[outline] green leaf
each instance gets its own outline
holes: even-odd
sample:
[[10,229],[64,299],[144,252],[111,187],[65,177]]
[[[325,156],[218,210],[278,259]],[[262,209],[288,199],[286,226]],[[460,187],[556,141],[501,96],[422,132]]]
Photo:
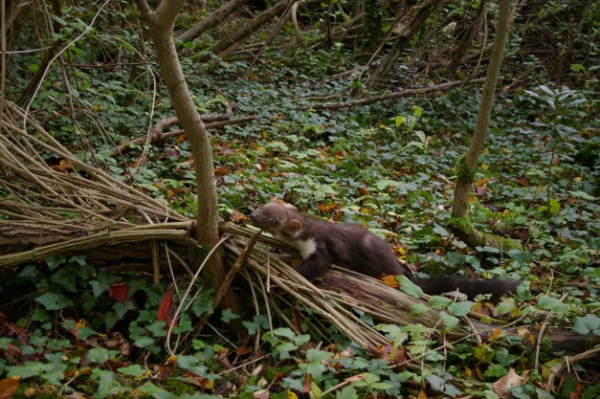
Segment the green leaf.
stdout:
[[337,392],[336,393],[336,399],[358,399],[358,395],[356,389],[352,386],[346,386],[341,390]]
[[149,332],[151,332],[153,337],[165,337],[167,333],[166,329],[167,323],[166,321],[160,321],[158,320],[145,327]]
[[450,331],[454,329],[459,323],[459,319],[443,311],[442,310],[439,314],[441,319],[444,323],[446,331]]
[[448,237],[450,235],[448,231],[443,227],[438,224],[435,224],[435,227],[433,228],[433,232],[439,235],[444,237]]
[[73,306],[73,300],[69,299],[64,295],[50,292],[47,292],[34,299],[43,306],[44,306],[46,310],[58,310]]
[[418,106],[414,106],[413,109],[413,114],[414,114],[416,118],[421,118],[422,114],[422,108]]
[[91,280],[89,283],[91,286],[95,297],[98,297],[108,290],[110,285],[114,281],[114,277],[111,276],[103,272],[98,273],[96,280]]
[[[177,396],[154,384],[150,382],[147,382],[135,390],[148,395],[155,399],[174,399],[187,397],[183,395],[181,396]],[[207,395],[202,395],[205,396]]]
[[593,314],[588,314],[582,317],[576,317],[573,326],[573,330],[582,335],[588,335],[591,331],[596,335],[600,335],[600,318]]
[[100,377],[99,378],[97,390],[93,398],[105,399],[111,395],[116,395],[121,393],[130,391],[130,388],[123,385],[119,382],[119,380],[113,372],[99,369],[94,369],[92,376],[96,378]]
[[96,347],[98,348],[93,348],[88,351],[88,356],[87,356],[90,361],[94,363],[102,363],[106,362],[109,358],[110,354],[108,350],[106,348]]
[[60,266],[66,263],[66,257],[62,256],[52,256],[46,259],[46,263],[51,272],[52,271],[53,271]]
[[400,286],[400,289],[407,294],[415,298],[420,298],[423,294],[422,289],[405,276],[395,276]]
[[496,308],[498,314],[506,314],[512,311],[516,307],[514,298],[507,298],[498,304]]
[[67,26],[68,24],[64,19],[57,15],[53,14],[49,16],[53,19],[53,20],[57,22],[61,25],[63,26]]
[[141,348],[145,348],[154,344],[155,343],[155,339],[151,337],[139,336],[141,337],[136,337],[134,343],[135,346]]
[[476,303],[474,303],[470,301],[464,301],[462,302],[455,302],[448,306],[447,309],[449,313],[455,316],[460,317],[467,315],[471,310],[475,304]]
[[122,374],[127,376],[131,376],[136,378],[140,378],[148,374],[148,370],[147,370],[143,368],[138,364],[133,364],[131,365],[126,367],[118,368],[117,370]]
[[112,307],[116,314],[119,319],[122,319],[126,313],[130,310],[134,310],[135,306],[132,301],[128,301],[123,303],[119,302],[115,302]]
[[15,366],[7,367],[7,377],[19,377],[23,379],[41,375],[46,369],[47,365],[40,362],[27,361],[24,365],[20,366]]
[[544,294],[539,297],[538,306],[546,310],[552,311],[556,313],[565,313],[571,310],[569,306],[558,299]]
[[208,370],[206,366],[202,364],[198,358],[194,356],[182,355],[177,355],[177,363],[180,368],[190,372],[198,376],[205,376]]
[[508,370],[504,367],[500,365],[496,364],[488,365],[488,369],[484,372],[484,376],[487,377],[496,377],[498,378],[503,376],[507,374]]
[[272,335],[276,336],[289,338],[290,340],[297,336],[296,335],[294,331],[287,327],[280,327],[271,331]]
[[298,346],[301,346],[309,342],[311,338],[312,337],[308,334],[302,334],[304,335],[300,335],[293,338],[293,343]]
[[426,304],[422,303],[417,303],[411,307],[409,314],[413,316],[418,316],[423,314],[429,310],[429,308]]
[[569,191],[569,194],[574,197],[580,198],[591,201],[596,201],[596,197],[595,197],[591,195],[586,192],[582,191]]
[[276,142],[271,142],[266,144],[265,147],[269,149],[277,148],[283,152],[287,152],[289,151],[289,147],[284,143],[280,141],[274,141]]
[[317,349],[312,348],[307,351],[306,355],[306,359],[311,362],[314,363],[320,363],[324,360],[333,356],[333,352],[324,351]]
[[555,216],[559,215],[560,213],[561,208],[560,204],[556,199],[552,198],[550,198],[548,202],[549,204],[549,211],[550,215]]
[[222,310],[221,320],[225,323],[227,323],[232,320],[240,318],[240,316],[232,312],[231,309],[228,308],[223,311]]
[[446,297],[435,295],[433,295],[429,300],[429,305],[434,309],[438,310],[447,308],[451,303],[452,305],[452,300]]

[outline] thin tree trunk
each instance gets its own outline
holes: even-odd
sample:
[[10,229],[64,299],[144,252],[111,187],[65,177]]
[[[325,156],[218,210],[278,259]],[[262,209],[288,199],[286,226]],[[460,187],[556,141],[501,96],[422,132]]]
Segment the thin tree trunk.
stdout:
[[[294,0],[287,0],[285,1],[280,1],[272,7],[259,14],[255,19],[244,24],[238,29],[221,40],[213,50],[213,53],[223,57],[234,51],[239,45],[272,19],[277,16],[282,14]],[[202,57],[198,58],[198,62],[207,62],[210,58],[210,54]]]
[[[155,11],[151,11],[145,0],[136,0],[139,9],[144,20],[149,27],[160,67],[162,77],[168,90],[172,105],[183,129],[185,130],[193,152],[198,198],[197,228],[196,239],[208,249],[214,247],[219,241],[217,212],[218,206],[211,146],[207,131],[191,97],[179,60],[173,38],[173,31],[175,20],[185,0],[163,0]],[[208,276],[211,286],[217,291],[222,284],[225,277],[225,273],[220,253],[216,251],[207,263]],[[233,291],[229,290],[221,304],[221,309],[230,308],[235,312],[237,308]]]
[[476,14],[473,22],[469,26],[461,39],[453,49],[451,62],[448,67],[448,75],[453,76],[460,65],[473,41],[478,31],[480,30],[485,13],[487,10],[487,0],[482,0]]
[[193,40],[201,35],[208,30],[219,24],[232,12],[246,4],[249,0],[231,0],[223,5],[212,13],[204,18],[190,29],[180,35],[177,39],[185,42]]
[[487,73],[475,128],[466,157],[459,159],[458,174],[454,203],[452,211],[452,218],[449,223],[449,227],[455,235],[471,247],[487,245],[502,249],[508,246],[514,246],[516,243],[491,236],[475,229],[468,219],[468,208],[471,188],[474,178],[479,156],[482,152],[490,120],[492,106],[501,66],[505,45],[508,35],[511,4],[511,0],[500,0],[496,34]]
[[417,31],[425,22],[435,9],[445,2],[444,0],[426,0],[414,6],[404,14],[406,14],[394,28],[398,30],[398,35],[392,48],[384,58],[380,64],[371,75],[366,84],[368,89],[373,89],[389,72],[397,60],[403,50],[408,44]]

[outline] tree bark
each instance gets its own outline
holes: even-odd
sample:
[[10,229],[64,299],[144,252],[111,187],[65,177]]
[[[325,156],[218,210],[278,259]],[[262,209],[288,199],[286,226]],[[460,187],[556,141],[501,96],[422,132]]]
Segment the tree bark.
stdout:
[[[269,237],[261,236],[259,242],[282,250],[285,254],[276,256],[269,252],[253,250],[247,261],[247,266],[268,281],[313,310],[364,349],[371,349],[380,344],[381,339],[386,339],[353,317],[357,313],[369,315],[378,322],[403,325],[411,323],[418,323],[442,332],[444,327],[440,322],[439,311],[428,307],[417,313],[411,311],[415,305],[427,304],[423,299],[414,298],[398,289],[386,285],[379,280],[350,270],[335,268],[329,271],[315,282],[316,286],[306,280],[281,261],[286,254],[293,254],[294,251],[281,242]],[[556,351],[565,351],[571,353],[578,353],[599,343],[600,338],[592,334],[584,336],[560,329],[546,329],[541,337],[540,332],[529,328],[529,333],[537,339],[549,339]],[[488,336],[499,327],[506,336],[518,338],[517,327],[505,327],[498,324],[483,323],[474,313],[462,319],[467,323],[459,324],[454,330],[443,333],[449,338],[460,339],[470,335]],[[226,246],[226,261],[232,265],[248,246],[256,231],[251,229],[229,224],[220,225],[221,230],[233,236]],[[340,318],[339,308],[355,310]],[[524,338],[524,346],[533,344]]]
[[[173,38],[173,31],[176,18],[185,0],[163,0],[155,11],[151,11],[145,0],[136,0],[142,18],[149,27],[161,72],[162,77],[168,90],[173,107],[182,127],[186,132],[193,152],[198,198],[198,207],[196,239],[208,248],[214,247],[219,242],[217,211],[218,207],[212,151],[207,131],[191,97],[179,60]],[[225,272],[219,250],[215,252],[207,263],[208,276],[211,285],[216,291],[221,286],[225,277]],[[231,308],[233,312],[238,311],[233,291],[229,290],[221,304],[222,309]]]
[[[418,323],[430,327],[437,327],[441,329],[439,311],[429,308],[418,314],[412,314],[411,309],[418,304],[422,304],[423,300],[414,298],[395,288],[387,286],[378,280],[355,272],[342,269],[334,269],[326,273],[322,279],[322,287],[327,291],[334,291],[341,295],[342,299],[350,304],[355,303],[357,307],[381,322],[393,324],[403,324]],[[532,329],[528,331],[537,339],[547,339],[551,342],[553,351],[564,351],[571,354],[580,353],[600,342],[600,338],[593,335],[583,336],[572,331],[558,328],[548,329],[541,337],[538,331]],[[467,320],[472,332],[460,327],[447,333],[450,338],[459,339],[475,332],[481,335],[489,335],[495,328],[499,327],[505,335],[519,338],[515,328],[505,328],[501,326],[485,323],[471,317]]]
[[201,35],[208,30],[219,24],[231,13],[248,2],[248,0],[231,0],[223,5],[191,28],[179,36],[178,39],[185,42],[193,40]]
[[474,39],[476,34],[480,30],[484,16],[487,10],[487,0],[482,0],[477,11],[473,22],[467,27],[466,31],[453,49],[451,60],[448,67],[448,75],[451,77],[455,76],[455,73],[458,69]]
[[[197,242],[190,238],[191,223],[187,222],[124,227],[117,225],[109,227],[85,222],[71,223],[50,223],[4,221],[0,223],[0,270],[30,263],[40,262],[51,256],[66,256],[85,254],[87,259],[97,267],[114,266],[125,268],[129,265],[145,266],[146,270],[150,271],[152,257],[149,242],[158,240],[169,242],[169,246],[178,253],[180,258],[190,263],[195,258],[194,251]],[[166,257],[162,257],[161,266],[167,266]]]
[[[272,7],[259,14],[256,19],[248,22],[234,32],[225,36],[217,45],[212,52],[222,58],[234,51],[239,45],[268,22],[275,17],[282,14],[292,2],[298,0],[285,0],[277,3]],[[198,58],[198,62],[205,62],[209,60],[211,56],[208,55]]]
[[511,0],[500,0],[496,34],[480,103],[476,124],[468,151],[465,157],[459,160],[457,181],[451,219],[449,225],[452,232],[468,246],[472,247],[489,245],[503,250],[509,247],[519,247],[516,243],[510,240],[505,240],[482,233],[475,228],[468,219],[468,208],[471,188],[474,178],[479,156],[482,152],[490,120],[493,101],[502,63],[504,48],[508,35],[511,4]]
[[392,48],[383,59],[378,67],[373,72],[368,80],[366,85],[369,90],[375,88],[380,81],[387,75],[397,60],[403,50],[408,44],[416,32],[425,22],[435,9],[445,2],[445,0],[426,0],[419,3],[408,10],[405,15],[393,29],[398,29],[398,35],[394,43]]

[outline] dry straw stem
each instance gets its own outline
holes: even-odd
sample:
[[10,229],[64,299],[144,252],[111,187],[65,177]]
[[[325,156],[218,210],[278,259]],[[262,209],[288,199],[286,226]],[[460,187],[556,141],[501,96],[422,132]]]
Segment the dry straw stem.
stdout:
[[[164,205],[123,182],[114,178],[99,168],[86,164],[59,143],[35,121],[13,103],[6,101],[0,134],[0,186],[6,194],[0,201],[0,213],[9,216],[13,220],[28,220],[42,223],[63,222],[67,220],[84,220],[88,223],[104,227],[130,227],[141,223],[184,222],[190,221],[186,218],[169,209]],[[54,169],[48,165],[42,155],[60,160],[66,165],[70,165],[72,170],[62,171]],[[24,119],[27,125],[26,129],[19,125]]]

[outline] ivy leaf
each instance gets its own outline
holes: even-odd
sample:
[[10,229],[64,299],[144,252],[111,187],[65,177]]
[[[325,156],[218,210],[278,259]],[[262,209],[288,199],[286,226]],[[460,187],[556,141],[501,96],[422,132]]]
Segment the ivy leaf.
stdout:
[[556,313],[565,313],[569,311],[570,307],[559,299],[546,295],[541,295],[538,302],[538,306],[546,310],[552,311]]
[[341,390],[336,393],[336,399],[358,399],[358,395],[355,388],[352,386],[346,386]]
[[499,315],[500,314],[506,314],[510,312],[514,309],[515,309],[515,302],[514,298],[508,298],[499,303],[496,309]]
[[593,314],[588,314],[583,317],[576,317],[573,326],[573,330],[583,335],[588,335],[591,331],[596,335],[600,335],[600,318]]
[[228,309],[223,310],[221,319],[224,323],[228,323],[230,321],[234,319],[240,318],[240,316],[236,314],[234,314],[228,307]]
[[429,305],[434,309],[438,310],[447,308],[452,302],[452,300],[446,297],[441,296],[437,295],[433,295],[429,300]]
[[87,356],[90,361],[94,363],[102,363],[106,362],[109,358],[109,352],[106,348],[96,347],[98,348],[93,348],[89,350]]
[[271,149],[275,148],[280,150],[283,152],[287,152],[289,151],[289,147],[284,143],[280,141],[277,141],[269,143],[264,147]]
[[426,304],[422,303],[418,303],[411,307],[409,314],[413,316],[416,316],[424,314],[429,308]]
[[459,323],[459,319],[443,311],[442,310],[439,314],[441,319],[444,323],[446,331],[450,331],[454,329]]
[[53,271],[60,266],[66,263],[66,257],[62,256],[52,256],[46,259],[46,263],[51,272],[52,271]]
[[475,303],[474,303],[470,301],[464,301],[462,302],[456,302],[449,305],[447,309],[448,309],[449,313],[455,316],[460,317],[467,315],[471,310]]
[[140,336],[135,338],[134,345],[137,347],[141,348],[145,348],[155,343],[155,339],[151,337]]
[[444,392],[444,394],[450,397],[455,397],[462,396],[463,393],[458,388],[442,378],[434,374],[428,374],[425,378],[430,385],[432,389],[440,392]]
[[207,373],[207,367],[200,363],[200,359],[194,356],[186,355],[177,355],[177,362],[178,366],[182,369],[190,372],[198,376],[205,376]]
[[118,368],[118,371],[122,374],[127,376],[131,376],[137,378],[141,378],[150,374],[150,371],[143,368],[138,364],[133,364],[131,365],[126,367]]
[[129,302],[120,303],[118,302],[113,304],[113,308],[115,311],[119,319],[123,318],[126,313],[130,310],[134,310],[135,306],[132,301],[127,301]]
[[597,198],[591,195],[586,192],[582,191],[569,191],[569,194],[575,197],[591,201],[595,201],[596,199]]
[[324,360],[332,357],[333,353],[316,349],[309,349],[306,354],[306,359],[312,363],[320,363]]
[[280,328],[275,329],[271,332],[274,336],[285,337],[290,339],[290,340],[294,338],[296,335],[290,328],[286,327],[282,327]]
[[50,292],[47,292],[34,299],[38,302],[45,307],[46,310],[58,310],[73,306],[73,301],[69,299],[64,295]]
[[24,365],[20,366],[7,367],[8,372],[7,377],[15,377],[17,376],[23,379],[41,375],[45,370],[47,366],[40,362],[27,361]]
[[411,296],[415,298],[420,298],[423,294],[422,289],[405,276],[397,276],[396,278],[399,284],[402,291]]

